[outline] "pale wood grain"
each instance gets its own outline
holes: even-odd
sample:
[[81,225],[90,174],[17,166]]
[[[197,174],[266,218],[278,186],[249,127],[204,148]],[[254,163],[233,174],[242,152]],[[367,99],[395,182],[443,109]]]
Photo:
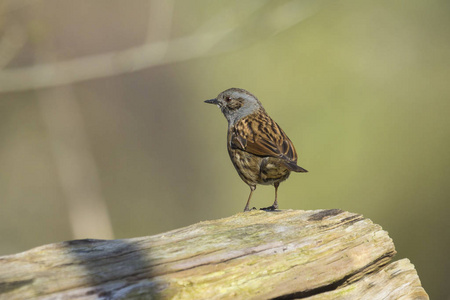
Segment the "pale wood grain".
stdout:
[[428,299],[412,264],[405,260],[388,264],[395,253],[393,242],[381,227],[357,214],[335,210],[301,211],[286,210],[275,212],[253,211],[222,219],[202,222],[165,233],[147,237],[119,240],[82,240],[51,244],[13,255],[0,257],[0,299],[236,299],[267,299],[281,297],[285,299]]

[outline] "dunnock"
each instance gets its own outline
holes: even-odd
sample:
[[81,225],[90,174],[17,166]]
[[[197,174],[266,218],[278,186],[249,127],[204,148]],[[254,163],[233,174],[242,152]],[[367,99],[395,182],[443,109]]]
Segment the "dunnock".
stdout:
[[297,154],[293,144],[278,124],[269,117],[259,100],[251,93],[243,89],[231,88],[220,93],[217,98],[204,101],[207,103],[216,104],[221,110],[228,122],[227,148],[232,162],[240,177],[251,189],[244,211],[248,211],[252,194],[258,184],[275,186],[275,200],[272,206],[266,208],[262,210],[274,210],[278,208],[277,197],[277,191],[280,183],[288,178],[291,171],[298,172],[308,172],[297,164]]

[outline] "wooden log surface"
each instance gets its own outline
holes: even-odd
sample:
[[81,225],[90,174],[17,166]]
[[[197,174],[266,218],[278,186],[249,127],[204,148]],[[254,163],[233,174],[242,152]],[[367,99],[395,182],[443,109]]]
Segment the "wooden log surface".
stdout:
[[202,222],[183,228],[152,236],[119,240],[77,240],[46,245],[22,253],[0,257],[0,299],[335,299],[429,299],[413,266],[407,259],[391,262],[395,252],[393,241],[380,226],[357,214],[332,209],[311,211],[286,210],[273,212],[255,211],[237,214],[227,218]]

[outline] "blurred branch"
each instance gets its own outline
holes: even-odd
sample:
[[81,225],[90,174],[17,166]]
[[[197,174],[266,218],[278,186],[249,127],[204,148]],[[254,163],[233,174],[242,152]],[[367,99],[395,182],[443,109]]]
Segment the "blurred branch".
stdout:
[[[54,160],[55,168],[67,209],[71,229],[74,239],[90,237],[105,239],[112,239],[114,236],[107,205],[102,192],[98,168],[94,157],[92,153],[81,110],[72,86],[68,84],[60,87],[40,90],[35,93],[38,101],[38,106],[46,129]],[[35,55],[37,59],[53,60],[56,56],[55,46],[49,42],[40,42],[36,48]]]
[[161,1],[159,0],[149,0],[149,10],[147,30],[146,43],[149,44],[156,40],[159,40],[163,43],[161,49],[158,53],[159,57],[155,56],[154,59],[163,61],[169,49],[169,45],[170,35],[172,24],[174,5],[174,0]]
[[95,160],[90,149],[80,109],[71,86],[58,87],[60,88],[42,90],[38,92],[38,103],[49,137],[57,171],[63,194],[66,201],[72,233],[75,239],[90,237],[94,238],[109,239],[113,238],[113,231],[106,203],[102,195],[100,181]]
[[[4,69],[0,71],[0,92],[10,92],[59,86],[99,78],[129,73],[156,66],[171,63],[228,52],[247,45],[251,42],[280,32],[288,29],[312,15],[311,11],[315,11],[322,3],[316,4],[312,1],[300,1],[296,0],[282,3],[258,16],[253,15],[270,1],[256,1],[246,14],[246,17],[241,17],[242,21],[226,22],[220,20],[235,19],[235,10],[231,9],[222,11],[215,15],[190,36],[155,42],[148,42],[142,45],[119,51],[115,51],[59,62],[38,64],[28,67],[23,67],[12,69]],[[167,10],[171,14],[170,3]]]
[[24,30],[16,21],[9,26],[7,26],[3,35],[0,40],[0,69],[4,68],[14,57],[18,54],[25,44],[26,40],[26,35]]
[[168,41],[170,38],[174,9],[174,0],[167,0],[163,1],[157,0],[149,0],[149,14],[148,21],[146,42],[149,43],[158,38],[163,41]]
[[[0,73],[0,92],[8,92],[59,86],[93,79],[128,73],[171,62],[176,62],[190,59],[202,56],[206,54],[203,47],[200,46],[204,43],[213,43],[219,40],[230,31],[223,31],[212,34],[196,35],[184,38],[176,39],[169,42],[161,42],[151,43],[121,51],[115,51],[102,54],[89,56],[61,62],[37,64],[33,66],[29,67],[16,68],[11,70],[2,70]],[[164,57],[167,47],[175,50],[169,55]]]

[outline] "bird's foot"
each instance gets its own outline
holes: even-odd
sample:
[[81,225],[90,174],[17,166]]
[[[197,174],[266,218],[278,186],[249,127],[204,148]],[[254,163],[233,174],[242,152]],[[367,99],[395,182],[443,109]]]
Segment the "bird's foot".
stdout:
[[260,210],[267,211],[273,211],[277,210],[278,207],[273,205],[268,207],[262,208],[260,208]]
[[251,208],[252,209],[245,208],[244,212],[256,210],[258,209],[255,207]]

